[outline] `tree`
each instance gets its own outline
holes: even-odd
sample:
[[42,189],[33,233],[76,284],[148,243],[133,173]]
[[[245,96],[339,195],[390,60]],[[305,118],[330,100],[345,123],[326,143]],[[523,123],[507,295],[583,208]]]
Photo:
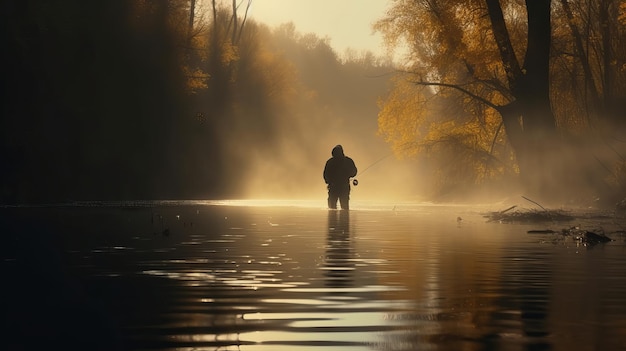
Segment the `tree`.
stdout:
[[[488,13],[481,1],[422,1],[418,2],[398,1],[385,18],[377,23],[376,28],[382,31],[391,46],[398,45],[403,38],[409,47],[408,59],[409,63],[398,78],[395,92],[383,103],[379,119],[381,131],[391,141],[395,141],[395,149],[403,152],[443,154],[450,155],[471,154],[476,156],[463,157],[473,165],[461,172],[455,171],[448,166],[446,173],[456,173],[455,177],[439,177],[439,179],[468,179],[470,184],[511,174],[519,168],[511,162],[511,155],[502,134],[503,122],[500,110],[509,108],[507,112],[519,118],[520,108],[512,104],[516,99],[507,82],[507,77],[516,84],[524,76],[522,68],[516,58],[521,50],[512,45],[523,40],[524,24],[517,21],[511,23],[511,31],[507,31],[503,19],[493,24],[489,19]],[[523,145],[523,126],[512,116],[505,127],[519,129],[511,133],[507,129],[507,136],[520,139],[513,146]],[[504,26],[504,31],[499,32],[500,47],[492,35],[494,24]],[[508,15],[523,13],[523,7],[508,7]],[[507,58],[504,64],[501,57]]]
[[512,100],[505,104],[494,107],[501,114],[506,133],[516,153],[523,179],[532,186],[553,186],[550,180],[553,170],[549,165],[551,161],[549,157],[554,146],[553,141],[556,136],[555,120],[551,108],[549,88],[549,72],[551,35],[550,14],[550,0],[526,0],[528,31],[526,52],[523,65],[518,64],[500,5],[499,0],[486,0],[488,14],[492,24],[492,30],[501,58]]
[[[610,87],[620,86],[622,79],[614,64],[604,69],[597,67],[607,66],[607,59],[589,59],[586,67],[579,69],[579,63],[572,61],[572,35],[567,33],[562,20],[569,9],[549,0],[506,1],[502,0],[467,0],[463,1],[435,0],[410,1],[398,0],[376,25],[392,48],[404,44],[408,49],[407,62],[397,79],[395,91],[383,103],[379,118],[381,132],[403,153],[441,150],[444,144],[451,148],[470,150],[477,155],[486,154],[491,158],[466,157],[474,167],[462,168],[467,177],[478,182],[491,178],[477,176],[487,167],[493,170],[491,179],[505,177],[518,172],[527,190],[544,195],[562,195],[570,186],[590,183],[589,177],[595,178],[596,185],[603,176],[573,168],[582,166],[575,143],[561,144],[561,138],[575,130],[582,131],[588,117],[572,106],[584,106],[585,96],[574,90],[580,85],[571,79],[581,70],[588,81],[604,82],[603,89],[595,88],[599,95]],[[585,47],[587,56],[606,50],[592,49],[592,44],[618,53],[621,49],[619,35],[603,36],[599,31],[597,36],[590,35],[587,42],[575,45]],[[617,11],[608,11],[608,23],[612,33],[620,33],[612,23],[617,23]],[[598,167],[590,154],[584,169]],[[602,11],[598,10],[590,19],[588,28],[592,28],[592,18],[602,18]],[[575,15],[571,15],[570,28],[581,21]],[[600,3],[613,3],[607,9],[616,8],[615,1],[607,0]],[[514,150],[514,159],[507,152],[507,144]],[[563,179],[571,180],[579,177],[577,183],[567,184]],[[603,7],[589,1],[590,8]],[[611,62],[621,62],[614,55]],[[607,37],[615,38],[605,43]],[[553,35],[560,39],[553,42]],[[561,16],[553,18],[553,12]]]
[[[574,60],[561,60],[565,70],[571,74],[570,79],[576,86],[581,87],[575,100],[585,104],[580,107],[590,117],[590,121],[596,128],[608,124],[610,129],[617,124],[623,124],[624,91],[626,67],[619,64],[625,60],[626,51],[623,47],[625,31],[624,23],[620,23],[620,10],[622,18],[626,12],[626,7],[623,2],[618,0],[584,1],[560,0],[557,10],[563,20],[568,31],[564,32],[563,36],[571,36],[571,40],[564,41],[570,43],[569,47],[558,47],[562,54],[570,55]],[[578,65],[583,72],[578,75]]]

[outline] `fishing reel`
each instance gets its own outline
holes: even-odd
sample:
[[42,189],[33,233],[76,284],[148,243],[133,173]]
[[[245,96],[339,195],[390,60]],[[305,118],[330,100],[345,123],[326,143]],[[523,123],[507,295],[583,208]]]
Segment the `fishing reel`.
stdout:
[[353,179],[352,182],[353,186],[357,186],[359,183],[357,179]]

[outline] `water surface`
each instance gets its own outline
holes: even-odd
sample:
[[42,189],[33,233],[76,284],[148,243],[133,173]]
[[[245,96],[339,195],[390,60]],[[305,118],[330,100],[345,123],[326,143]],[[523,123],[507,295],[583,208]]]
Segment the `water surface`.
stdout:
[[[10,287],[3,292],[10,346],[47,346],[54,342],[66,346],[127,350],[571,350],[626,350],[626,251],[623,218],[577,219],[568,223],[513,224],[489,223],[482,214],[497,207],[354,203],[351,211],[330,211],[308,202],[231,201],[213,202],[172,201],[166,202],[87,203],[1,209],[3,231],[8,234],[2,262]],[[527,234],[527,230],[567,228],[574,225],[605,231],[615,241],[590,247],[557,234]]]

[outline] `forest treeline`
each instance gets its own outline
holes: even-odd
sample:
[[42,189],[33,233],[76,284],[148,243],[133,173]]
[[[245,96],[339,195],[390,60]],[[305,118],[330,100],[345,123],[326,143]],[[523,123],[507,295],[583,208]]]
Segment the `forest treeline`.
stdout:
[[83,1],[4,0],[0,14],[3,32],[3,79],[0,154],[2,164],[0,202],[13,203],[113,199],[193,199],[314,194],[324,197],[320,169],[335,144],[342,142],[361,170],[385,158],[389,148],[415,165],[401,181],[392,176],[398,172],[389,161],[377,165],[380,177],[375,183],[371,171],[360,188],[393,184],[408,196],[419,183],[421,199],[465,199],[474,194],[515,195],[518,191],[538,201],[614,202],[626,197],[626,44],[626,4],[620,0],[482,0],[392,1],[375,26],[391,47],[407,54],[393,63],[369,53],[335,53],[328,38],[298,32],[293,23],[271,28],[248,19],[247,12],[252,1],[136,0]]
[[200,11],[189,8],[194,2],[178,0],[165,1],[117,0],[99,2],[34,0],[3,2],[2,12],[4,52],[0,158],[3,167],[0,196],[2,203],[50,202],[76,200],[124,199],[217,198],[245,196],[252,186],[285,191],[321,182],[321,160],[330,156],[332,132],[343,128],[372,141],[376,128],[376,98],[387,90],[386,78],[375,79],[392,70],[390,66],[366,52],[340,58],[332,49],[328,39],[298,32],[291,23],[273,29],[247,19],[245,9],[219,5]]

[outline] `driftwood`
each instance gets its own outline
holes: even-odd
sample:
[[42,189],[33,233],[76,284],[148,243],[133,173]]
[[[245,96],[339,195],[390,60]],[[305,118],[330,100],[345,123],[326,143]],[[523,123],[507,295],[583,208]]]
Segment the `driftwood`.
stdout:
[[532,234],[548,234],[559,233],[553,230],[547,229],[545,230],[531,230],[527,231],[527,233]]
[[517,206],[513,206],[503,211],[487,213],[484,217],[488,218],[488,222],[519,223],[551,222],[569,221],[575,218],[566,212],[561,210],[544,210],[522,209],[513,211],[511,210]]
[[[503,210],[484,214],[484,217],[488,218],[488,222],[513,223],[546,223],[569,222],[577,218],[563,210],[553,210],[547,209],[540,204],[526,197],[521,197],[542,209],[521,209],[514,205]],[[553,242],[566,241],[573,241],[579,244],[590,247],[602,243],[606,243],[614,240],[610,237],[606,235],[602,229],[593,231],[582,229],[578,226],[575,226],[557,231],[550,229],[542,229],[528,230],[527,234],[543,234],[550,235],[550,239],[541,241]],[[615,234],[626,235],[626,231],[620,230],[609,234]]]
[[524,198],[524,199],[537,205],[542,209],[545,211],[547,211],[543,206],[536,202],[524,196],[521,197]]
[[488,218],[488,222],[522,223],[546,222],[569,221],[575,218],[562,210],[549,210],[540,204],[522,195],[522,198],[536,205],[541,208],[541,210],[529,209],[519,209],[512,211],[517,208],[517,204],[501,211],[488,213],[484,216]]

